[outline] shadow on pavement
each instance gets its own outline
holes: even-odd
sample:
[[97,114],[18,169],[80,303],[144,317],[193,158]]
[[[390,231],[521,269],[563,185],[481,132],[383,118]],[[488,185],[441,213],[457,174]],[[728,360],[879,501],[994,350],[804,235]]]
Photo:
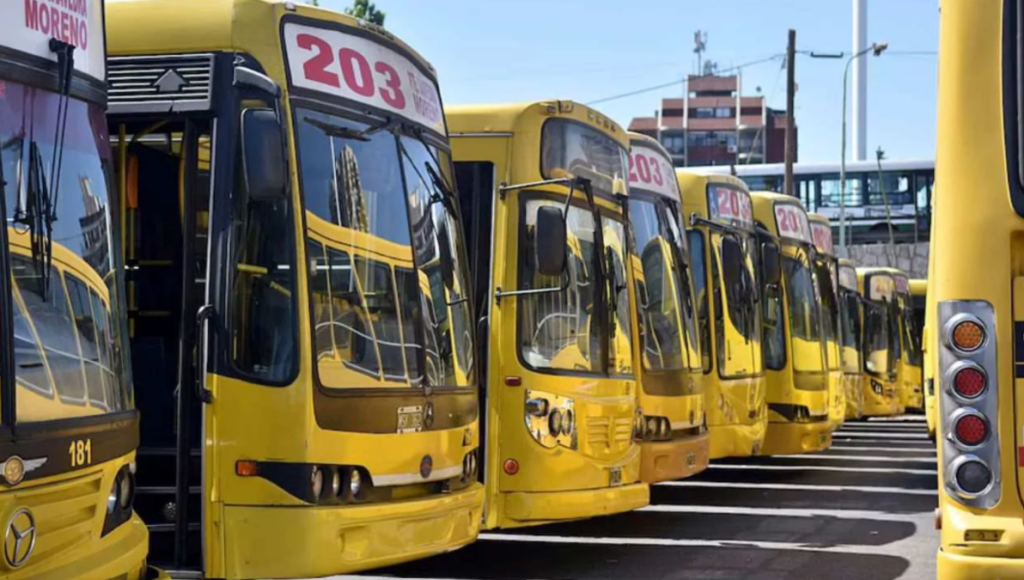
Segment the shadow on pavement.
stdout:
[[655,485],[651,487],[651,504],[719,506],[734,507],[837,510],[865,510],[896,514],[931,514],[937,506],[937,495],[917,495],[893,493],[871,493],[858,491],[808,490],[781,490],[757,488],[742,489],[730,488],[675,487]]
[[724,580],[892,580],[901,576],[909,567],[908,560],[893,556],[762,549],[740,545],[720,548],[686,548],[680,547],[550,544],[491,541],[481,541],[459,551],[399,566],[372,572],[373,575],[393,575],[399,577],[433,577],[459,579],[525,579],[622,580],[645,579],[672,580]]

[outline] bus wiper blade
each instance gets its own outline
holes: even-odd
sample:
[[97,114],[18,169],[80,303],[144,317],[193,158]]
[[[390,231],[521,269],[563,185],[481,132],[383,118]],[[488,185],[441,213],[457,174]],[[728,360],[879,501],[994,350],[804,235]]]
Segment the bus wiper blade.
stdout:
[[381,124],[369,127],[363,130],[358,130],[330,123],[311,117],[304,117],[303,121],[308,123],[319,129],[328,136],[364,142],[370,141],[370,136],[381,131],[389,130],[397,124],[390,119]]

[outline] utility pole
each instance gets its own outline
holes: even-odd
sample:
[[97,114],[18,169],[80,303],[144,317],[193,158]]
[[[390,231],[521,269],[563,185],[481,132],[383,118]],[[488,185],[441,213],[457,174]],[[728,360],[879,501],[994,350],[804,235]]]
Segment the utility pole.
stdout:
[[794,196],[793,170],[796,154],[795,129],[795,56],[796,30],[790,29],[788,33],[787,60],[787,124],[785,130],[785,174],[784,191],[786,195]]

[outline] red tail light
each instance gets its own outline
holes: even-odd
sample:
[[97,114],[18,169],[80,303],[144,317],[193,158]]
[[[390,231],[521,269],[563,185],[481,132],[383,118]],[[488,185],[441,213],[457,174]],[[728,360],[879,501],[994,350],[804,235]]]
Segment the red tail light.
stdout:
[[965,414],[955,421],[955,436],[958,441],[965,445],[972,446],[978,445],[985,441],[988,435],[988,424],[981,416],[974,414]]
[[984,391],[986,384],[986,378],[984,374],[980,369],[972,367],[967,367],[957,371],[954,380],[954,390],[960,396],[967,399],[972,399],[977,397]]

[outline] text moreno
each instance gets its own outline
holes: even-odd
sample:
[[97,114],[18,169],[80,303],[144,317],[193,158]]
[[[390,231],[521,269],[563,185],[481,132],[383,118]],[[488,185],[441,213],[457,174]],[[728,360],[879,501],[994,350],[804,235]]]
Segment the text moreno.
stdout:
[[25,24],[28,28],[70,44],[85,51],[88,47],[88,0],[25,0]]

